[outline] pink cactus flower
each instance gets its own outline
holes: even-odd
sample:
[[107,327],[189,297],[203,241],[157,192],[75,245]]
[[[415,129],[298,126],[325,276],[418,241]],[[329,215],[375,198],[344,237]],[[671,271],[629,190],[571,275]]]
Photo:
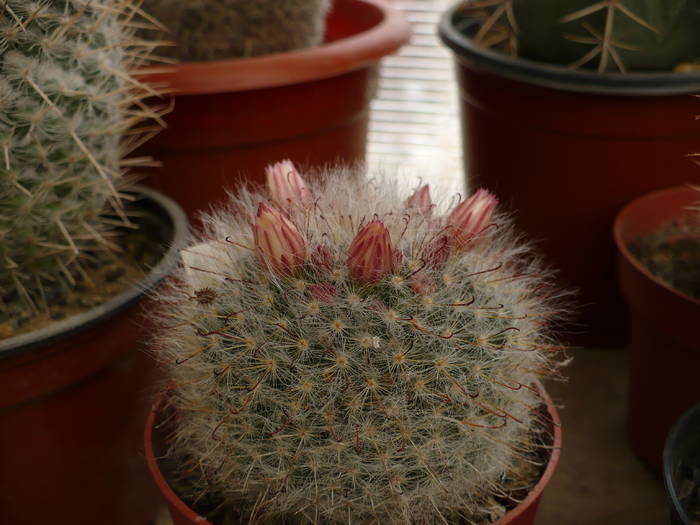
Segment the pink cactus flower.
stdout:
[[274,272],[280,275],[291,276],[296,275],[301,269],[304,263],[306,254],[306,243],[297,229],[282,213],[261,201],[258,208],[256,219],[253,228],[255,251],[260,261]]
[[331,284],[327,283],[319,283],[308,286],[308,288],[311,294],[317,301],[325,303],[330,303],[335,299],[337,295],[337,291],[336,287]]
[[318,272],[330,272],[334,266],[334,259],[328,247],[321,245],[317,245],[311,253],[310,258],[312,267]]
[[313,194],[291,161],[285,160],[266,167],[266,175],[267,185],[273,202],[279,207],[284,209],[298,205],[307,206],[313,203]]
[[453,210],[448,219],[448,224],[452,226],[451,244],[458,249],[462,249],[468,246],[490,223],[495,209],[498,203],[498,199],[492,194],[486,190],[480,188],[477,192],[461,203]]
[[412,196],[407,199],[405,204],[406,208],[419,210],[423,214],[427,216],[431,216],[433,209],[433,205],[430,196],[430,189],[428,184],[426,184],[414,192]]
[[349,248],[347,263],[350,275],[361,284],[374,284],[392,272],[394,255],[389,232],[382,221],[374,220],[362,228],[354,238]]

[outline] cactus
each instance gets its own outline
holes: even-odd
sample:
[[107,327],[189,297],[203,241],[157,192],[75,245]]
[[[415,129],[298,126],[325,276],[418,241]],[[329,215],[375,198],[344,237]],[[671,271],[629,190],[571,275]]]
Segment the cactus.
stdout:
[[572,68],[595,67],[599,71],[641,71],[670,70],[679,65],[697,60],[700,55],[700,2],[696,0],[613,0],[605,1],[583,0],[473,0],[464,3],[464,13],[480,18],[482,22],[475,41],[487,47],[494,47],[522,57],[558,64],[565,64]]
[[325,16],[330,4],[330,0],[164,0],[145,0],[144,9],[157,18],[172,34],[178,46],[162,48],[161,54],[184,61],[206,61],[230,58],[249,57],[300,49],[318,45],[323,41]]
[[[138,3],[130,0],[5,0],[0,7],[0,239],[0,307],[10,309],[10,304],[23,304],[27,310],[36,313],[46,310],[48,302],[75,283],[75,276],[84,274],[83,263],[100,250],[116,250],[113,235],[114,224],[129,224],[122,205],[123,172],[128,163],[122,157],[129,148],[129,141],[120,144],[121,135],[151,112],[140,107],[145,92],[129,74],[129,68],[136,66],[145,58],[150,46],[133,40],[130,27],[139,16]],[[105,208],[112,216],[103,216]]]
[[562,295],[550,287],[548,277],[503,215],[493,215],[497,199],[482,190],[455,207],[448,217],[439,215],[425,187],[404,203],[394,185],[338,172],[327,173],[325,184],[306,185],[288,162],[269,169],[270,194],[241,192],[226,208],[204,218],[205,234],[183,253],[182,269],[169,290],[161,292],[161,326],[153,348],[167,368],[167,409],[176,412],[169,454],[180,461],[183,473],[172,482],[188,501],[217,501],[250,523],[360,523],[425,524],[496,519],[504,511],[497,499],[519,482],[518,471],[531,461],[544,427],[533,382],[539,375],[555,373],[562,360],[550,329],[561,313]]

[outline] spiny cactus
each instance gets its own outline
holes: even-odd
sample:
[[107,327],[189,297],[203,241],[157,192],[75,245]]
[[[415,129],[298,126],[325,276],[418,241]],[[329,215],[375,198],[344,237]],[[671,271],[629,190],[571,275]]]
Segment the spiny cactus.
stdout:
[[[140,101],[146,93],[130,75],[129,71],[145,59],[150,46],[133,40],[130,25],[136,25],[139,2],[128,0],[5,0],[0,7],[0,249],[0,306],[19,300],[35,312],[46,308],[47,286],[63,287],[72,285],[75,275],[84,273],[80,262],[96,251],[117,249],[110,234],[114,224],[129,224],[121,204],[124,168],[131,164],[122,157],[130,148],[129,140],[120,144],[121,136],[150,113]],[[107,206],[113,218],[102,216]]]
[[439,215],[425,186],[405,203],[395,185],[329,172],[325,183],[309,187],[288,162],[268,169],[269,194],[243,193],[222,210],[204,219],[206,234],[183,254],[183,266],[175,285],[161,296],[163,325],[154,346],[170,375],[166,398],[175,415],[171,454],[182,462],[188,501],[217,497],[245,522],[427,524],[490,521],[504,512],[498,499],[520,481],[517,467],[535,461],[531,455],[542,433],[541,400],[533,384],[537,377],[554,373],[562,360],[549,325],[559,317],[561,295],[549,287],[548,278],[504,216],[493,216],[496,198],[482,190],[455,207],[447,217]]
[[480,19],[482,24],[475,34],[475,41],[487,47],[492,47],[527,58],[558,64],[566,64],[573,68],[594,67],[600,71],[617,70],[670,70],[679,65],[692,62],[700,58],[700,2],[695,0],[470,0],[464,3],[463,12]]
[[325,16],[330,4],[329,0],[145,0],[144,9],[157,18],[171,33],[177,45],[173,47],[164,47],[159,53],[185,61],[207,61],[220,59],[256,56],[305,48],[320,44],[324,38]]

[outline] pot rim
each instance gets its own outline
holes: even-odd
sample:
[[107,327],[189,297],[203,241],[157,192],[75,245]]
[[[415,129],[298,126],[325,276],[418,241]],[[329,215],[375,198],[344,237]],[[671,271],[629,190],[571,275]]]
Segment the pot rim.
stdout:
[[673,467],[672,463],[675,456],[674,449],[681,435],[690,422],[695,419],[700,419],[700,403],[697,403],[684,412],[682,416],[676,421],[669,432],[664,446],[663,455],[663,476],[664,486],[668,497],[671,501],[671,505],[677,516],[681,518],[684,525],[692,525],[687,516],[687,512],[681,505],[676,491],[673,485]]
[[658,199],[671,194],[677,193],[683,195],[692,192],[696,194],[699,193],[689,185],[681,185],[657,190],[643,195],[626,204],[618,213],[615,218],[613,229],[614,238],[618,251],[624,258],[627,263],[656,286],[661,288],[681,300],[696,305],[700,308],[700,300],[690,296],[666,283],[650,272],[631,252],[629,248],[629,240],[625,239],[624,230],[625,226],[629,221],[628,216],[639,208],[647,208],[652,205]]
[[[562,434],[561,423],[557,409],[549,395],[540,381],[535,379],[535,385],[545,405],[552,424],[553,434],[553,440],[550,448],[551,452],[545,470],[538,481],[525,498],[492,525],[508,525],[525,512],[538,501],[556,469],[560,456],[562,445]],[[181,514],[194,523],[205,525],[213,525],[205,518],[200,516],[181,500],[177,494],[173,491],[159,467],[153,448],[153,431],[157,412],[163,401],[162,397],[155,402],[147,419],[144,434],[144,452],[149,469],[158,487],[169,506],[176,508]]]
[[206,62],[192,62],[166,66],[145,67],[135,73],[142,82],[158,87],[164,86],[167,94],[182,95],[196,95],[222,93],[277,87],[328,78],[366,67],[395,51],[408,41],[412,33],[410,25],[401,12],[382,0],[348,0],[358,8],[378,10],[382,16],[381,21],[370,29],[332,42],[306,49],[242,59],[229,59]]
[[533,504],[539,500],[545,488],[548,484],[556,469],[560,457],[562,445],[562,434],[561,423],[558,412],[550,396],[539,380],[536,380],[536,386],[547,408],[547,412],[551,418],[553,433],[553,441],[551,447],[551,454],[544,472],[539,480],[529,492],[526,498],[493,524],[494,525],[507,525],[513,522],[521,515],[527,511]]
[[0,360],[29,352],[86,330],[116,315],[138,301],[151,290],[172,270],[179,260],[179,250],[188,235],[188,223],[185,214],[176,202],[156,190],[140,185],[134,185],[129,188],[138,194],[139,200],[147,199],[156,203],[170,220],[173,228],[173,235],[168,248],[157,265],[150,269],[147,275],[132,286],[105,302],[86,311],[51,324],[41,329],[22,334],[0,341]]
[[438,31],[441,39],[455,54],[459,61],[510,79],[554,89],[583,93],[632,96],[689,95],[700,92],[700,72],[679,73],[675,72],[656,72],[652,73],[636,72],[622,74],[618,73],[572,70],[565,67],[518,57],[513,57],[478,46],[470,39],[457,30],[453,21],[462,3],[458,1],[444,13],[439,23]]

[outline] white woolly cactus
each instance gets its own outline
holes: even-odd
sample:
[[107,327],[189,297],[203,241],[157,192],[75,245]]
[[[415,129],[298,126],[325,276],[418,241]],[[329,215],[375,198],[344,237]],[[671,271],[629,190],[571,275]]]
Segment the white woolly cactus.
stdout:
[[497,501],[514,486],[518,468],[531,461],[542,431],[541,400],[533,383],[539,375],[554,373],[561,361],[548,326],[560,315],[559,300],[526,247],[519,243],[506,217],[493,215],[497,199],[482,189],[443,216],[431,202],[427,185],[405,201],[393,185],[330,172],[322,184],[307,185],[289,162],[268,168],[269,194],[247,193],[231,198],[229,208],[204,219],[206,231],[199,243],[184,251],[181,275],[162,297],[164,325],[157,338],[157,349],[169,369],[168,402],[176,414],[171,453],[185,464],[191,501],[212,494],[247,522],[421,524],[489,521],[503,512]]
[[231,58],[256,56],[305,48],[320,44],[323,40],[325,15],[330,6],[330,0],[144,0],[144,8],[170,30],[178,46],[163,48],[162,53],[186,61],[205,61]]
[[[0,302],[21,300],[33,311],[45,309],[49,293],[45,288],[46,283],[72,284],[75,275],[83,273],[80,262],[90,251],[116,249],[109,235],[115,223],[129,223],[123,214],[121,200],[122,173],[127,162],[122,159],[130,145],[119,142],[126,131],[151,113],[139,107],[141,98],[147,94],[129,74],[129,70],[144,60],[150,47],[133,40],[131,25],[136,25],[139,2],[128,0],[4,0],[0,6],[0,291]],[[107,206],[114,218],[101,216]]]

